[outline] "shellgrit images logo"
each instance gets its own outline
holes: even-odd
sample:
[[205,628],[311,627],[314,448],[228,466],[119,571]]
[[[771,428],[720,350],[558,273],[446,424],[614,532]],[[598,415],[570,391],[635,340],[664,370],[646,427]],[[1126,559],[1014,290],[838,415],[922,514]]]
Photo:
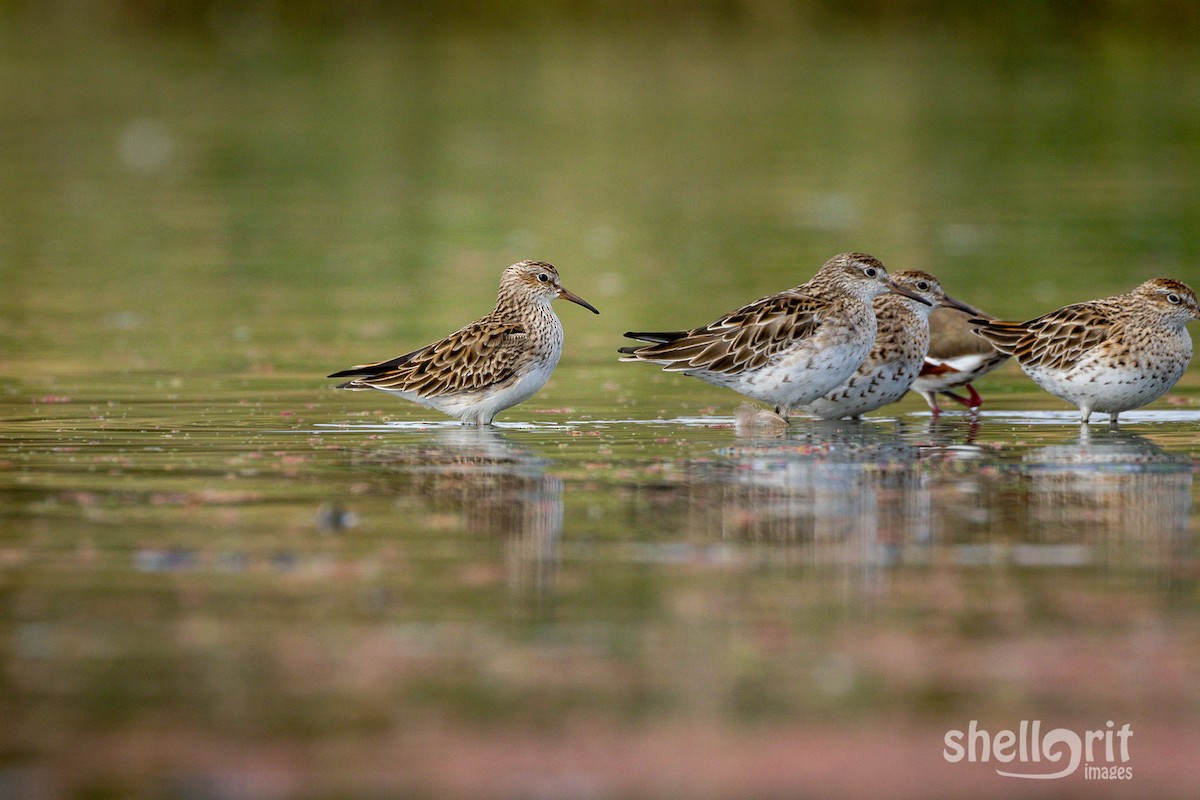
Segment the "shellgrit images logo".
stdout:
[[949,763],[969,762],[996,763],[995,772],[1002,777],[1042,780],[1065,778],[1077,772],[1082,764],[1084,780],[1131,780],[1133,776],[1129,748],[1133,732],[1128,722],[1117,728],[1110,719],[1102,729],[1079,731],[1056,727],[1043,733],[1041,720],[1021,720],[1018,730],[1004,729],[994,733],[979,727],[978,720],[971,720],[966,730],[950,730],[945,733],[943,756]]

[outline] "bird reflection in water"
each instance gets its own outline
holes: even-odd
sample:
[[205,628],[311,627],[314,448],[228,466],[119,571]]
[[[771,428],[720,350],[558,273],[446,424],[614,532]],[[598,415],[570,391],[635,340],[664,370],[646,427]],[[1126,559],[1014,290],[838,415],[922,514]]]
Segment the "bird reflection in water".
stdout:
[[1014,554],[1017,560],[1115,567],[1162,568],[1186,556],[1192,501],[1192,459],[1185,454],[1166,452],[1152,440],[1118,429],[1082,430],[1073,443],[1041,447],[1024,455],[1021,472],[1028,495],[1026,527],[1032,532],[1024,555]]
[[720,459],[692,463],[689,468],[689,531],[719,531],[720,537],[749,547],[751,560],[832,570],[844,578],[847,590],[857,585],[870,591],[879,588],[882,568],[910,559],[925,560],[919,553],[930,543],[931,507],[928,476],[920,470],[921,447],[904,441],[889,425],[866,421],[809,421],[781,437],[741,438],[719,452]]
[[946,563],[969,567],[1001,562],[1027,567],[1170,568],[1186,556],[1192,501],[1192,460],[1187,454],[1169,453],[1150,440],[1121,430],[1072,431],[1071,442],[1029,449],[997,448],[974,443],[978,422],[947,427],[941,420],[922,432],[872,421],[809,423],[782,436],[740,437],[713,458],[688,465],[688,536],[717,538],[744,549],[749,560],[860,573],[875,587],[882,584],[881,567]]
[[389,487],[435,509],[461,513],[466,533],[497,538],[504,542],[504,578],[511,591],[533,599],[539,609],[551,595],[560,559],[560,543],[563,525],[563,481],[546,473],[550,463],[506,439],[503,434],[491,428],[455,428],[436,432],[435,436],[412,446],[379,448],[361,456],[372,467],[382,467],[403,477]]

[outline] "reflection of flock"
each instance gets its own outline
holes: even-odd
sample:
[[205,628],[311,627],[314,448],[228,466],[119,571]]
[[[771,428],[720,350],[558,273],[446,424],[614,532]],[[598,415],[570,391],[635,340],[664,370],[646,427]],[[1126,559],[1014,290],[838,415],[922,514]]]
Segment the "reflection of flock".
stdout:
[[[662,565],[699,564],[811,567],[843,581],[847,590],[874,588],[888,567],[952,563],[964,567],[1004,564],[1024,567],[1168,570],[1187,561],[1193,485],[1191,456],[1166,452],[1149,439],[1116,429],[1082,429],[1068,441],[1024,450],[1019,457],[976,441],[981,422],[975,417],[933,418],[916,428],[860,421],[819,421],[777,436],[732,436],[727,446],[663,471],[653,484],[638,482],[622,495],[630,505],[623,523],[634,527],[635,538],[619,537],[598,547],[564,522],[564,480],[553,474],[553,464],[490,428],[450,428],[422,435],[419,441],[355,451],[355,468],[381,477],[383,490],[397,497],[395,524],[409,526],[423,514],[433,531],[448,524],[473,537],[502,542],[502,578],[516,600],[543,612],[554,598],[566,538],[568,557]],[[261,564],[234,552],[210,557],[189,550],[143,548],[133,554],[136,569],[146,572],[270,570],[320,572],[320,563],[298,563],[294,554],[277,553]],[[348,497],[321,507],[317,526],[336,534],[361,524]]]
[[839,424],[824,428],[813,426],[785,439],[752,441],[729,449],[722,461],[695,463],[686,480],[693,527],[741,541],[786,544],[812,562],[845,561],[886,566],[948,557],[962,564],[1009,562],[1024,566],[1117,564],[1159,567],[1172,563],[1188,540],[1192,485],[1191,458],[1167,453],[1148,439],[1116,430],[1082,432],[1072,442],[1031,450],[1017,463],[982,446],[951,444],[962,440],[963,424],[933,422],[919,445],[912,436],[881,436],[876,426]]
[[[942,419],[915,431],[861,422],[818,422],[779,438],[736,437],[712,457],[689,460],[652,492],[632,493],[642,524],[657,526],[652,537],[639,536],[636,547],[599,549],[590,557],[663,563],[698,562],[799,565],[832,570],[855,585],[872,583],[886,567],[948,562],[964,566],[1007,563],[1021,567],[1122,566],[1157,569],[1177,563],[1187,545],[1192,486],[1191,458],[1166,453],[1150,440],[1117,430],[1081,431],[1072,441],[1030,450],[1019,460],[972,442],[979,422],[968,418]],[[547,470],[552,465],[490,429],[452,429],[415,444],[376,449],[358,455],[359,467],[386,470],[390,488],[433,514],[448,511],[459,516],[466,533],[499,538],[504,542],[504,576],[512,591],[541,600],[552,594],[562,555],[564,484]]]

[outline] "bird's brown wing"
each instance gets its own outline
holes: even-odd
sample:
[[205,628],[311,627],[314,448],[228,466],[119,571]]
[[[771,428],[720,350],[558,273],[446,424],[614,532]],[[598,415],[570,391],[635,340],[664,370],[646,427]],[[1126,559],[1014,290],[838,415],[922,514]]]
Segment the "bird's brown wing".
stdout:
[[494,322],[485,318],[469,325],[428,346],[387,361],[353,367],[333,374],[328,377],[356,377],[338,388],[374,388],[410,392],[423,397],[428,397],[482,389],[507,382],[515,375],[524,352],[527,333],[519,324]]
[[704,327],[687,331],[660,333],[626,333],[629,337],[655,342],[647,346],[621,348],[627,360],[642,360],[665,364],[664,370],[684,372],[698,370],[715,373],[735,374],[764,365],[775,355],[797,341],[814,335],[829,305],[826,301],[795,292],[786,292],[767,297],[749,304]]
[[974,331],[1002,352],[1016,357],[1021,364],[1059,369],[1068,369],[1076,364],[1091,350],[1112,336],[1117,327],[1103,307],[1094,303],[1082,303],[1065,307],[1032,320],[1020,322],[972,320],[980,325]]

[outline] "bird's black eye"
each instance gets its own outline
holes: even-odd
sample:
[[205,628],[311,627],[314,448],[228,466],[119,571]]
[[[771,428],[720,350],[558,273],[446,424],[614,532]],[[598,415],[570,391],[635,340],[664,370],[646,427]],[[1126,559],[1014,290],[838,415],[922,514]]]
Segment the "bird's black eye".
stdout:
[[537,278],[540,282],[545,283],[549,281],[549,275],[546,273],[539,273]]
[[927,282],[921,281],[917,283],[917,288],[922,291],[927,291],[930,289],[930,285]]
[[864,274],[869,278],[873,278],[877,277],[879,273],[877,269],[868,267],[864,270]]
[[1179,294],[1171,293],[1166,296],[1169,303],[1175,304],[1179,304],[1181,301]]

